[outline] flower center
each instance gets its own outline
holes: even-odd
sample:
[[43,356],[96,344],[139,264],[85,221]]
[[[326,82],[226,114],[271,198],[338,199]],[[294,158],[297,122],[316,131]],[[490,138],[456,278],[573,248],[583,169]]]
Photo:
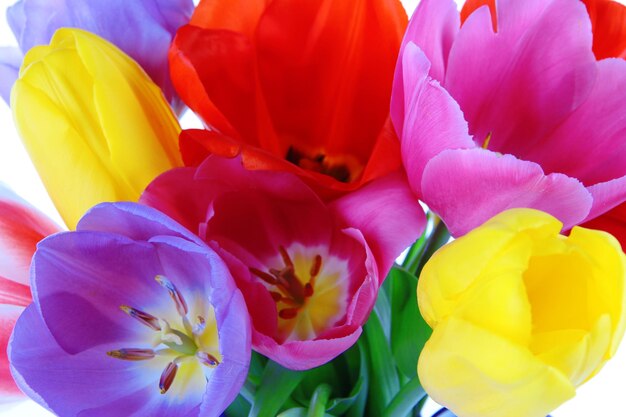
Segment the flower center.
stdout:
[[170,359],[161,374],[159,382],[160,393],[165,394],[170,389],[182,364],[192,362],[210,369],[217,367],[220,363],[219,345],[217,339],[217,327],[212,306],[206,306],[202,300],[194,304],[194,310],[205,312],[196,315],[193,324],[189,317],[193,317],[186,300],[173,283],[163,276],[159,275],[154,278],[168,293],[174,304],[180,323],[179,327],[172,327],[173,320],[167,320],[123,304],[120,309],[130,317],[154,331],[155,336],[151,343],[149,348],[124,348],[107,352],[108,356],[118,359],[132,361],[141,361],[161,357]]
[[313,339],[336,323],[345,314],[348,289],[348,280],[347,264],[343,261],[331,256],[322,257],[320,253],[322,248],[306,248],[300,245],[295,245],[288,251],[283,246],[278,247],[279,259],[268,263],[274,266],[281,262],[281,267],[270,267],[265,271],[250,267],[251,273],[263,281],[276,305],[279,321],[277,339],[281,342],[292,340],[308,340]]
[[307,155],[306,153],[302,152],[291,146],[287,152],[286,159],[290,162],[306,170],[321,173],[332,177],[341,182],[347,183],[354,179],[349,166],[345,163],[333,163],[329,162],[327,156],[322,153],[318,153],[312,156]]

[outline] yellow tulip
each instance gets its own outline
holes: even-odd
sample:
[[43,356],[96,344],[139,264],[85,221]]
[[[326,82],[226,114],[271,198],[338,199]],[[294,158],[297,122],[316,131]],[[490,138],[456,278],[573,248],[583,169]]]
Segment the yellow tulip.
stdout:
[[134,201],[152,179],[166,170],[182,165],[177,144],[180,126],[160,90],[134,61],[110,43],[91,33],[76,29],[59,29],[48,45],[32,48],[25,56],[18,79],[12,91],[11,105],[19,134],[54,203],[68,226],[74,228],[79,218],[93,205],[106,201]]
[[615,352],[625,330],[625,287],[626,259],[617,240],[607,233],[575,227],[568,238],[559,234],[562,224],[546,213],[528,209],[515,209],[500,214],[473,231],[440,249],[426,265],[420,278],[417,291],[420,310],[433,331],[418,361],[418,374],[425,389],[434,400],[446,406],[460,417],[544,417],[559,405],[575,395],[575,389],[594,375]]

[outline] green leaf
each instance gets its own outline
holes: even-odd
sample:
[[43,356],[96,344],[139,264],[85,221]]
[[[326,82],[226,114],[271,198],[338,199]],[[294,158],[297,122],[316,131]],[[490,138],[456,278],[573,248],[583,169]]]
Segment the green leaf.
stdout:
[[[296,408],[292,408],[281,413],[276,417],[307,417],[308,409],[303,407],[298,407]],[[323,414],[323,417],[335,417],[329,414]]]
[[325,413],[327,404],[332,390],[331,386],[327,384],[322,384],[317,387],[311,398],[308,414],[307,412],[307,417],[323,417],[327,414]]
[[354,395],[354,401],[345,413],[341,408],[341,399],[338,400],[337,409],[336,411],[333,406],[329,407],[333,414],[339,416],[345,415],[345,417],[362,417],[366,407],[369,389],[370,377],[370,373],[367,344],[361,337],[355,346],[342,355],[346,358],[350,371],[358,369],[358,379],[362,380],[362,386],[359,390],[356,383],[350,394]]
[[383,416],[386,417],[397,417],[411,415],[414,408],[426,395],[426,394],[419,381],[418,377],[416,376],[405,385],[402,388],[396,395],[387,408]]
[[294,390],[305,376],[305,372],[301,372],[289,370],[272,361],[268,361],[263,373],[260,384],[256,392],[255,399],[248,417],[275,417],[287,401]]
[[369,319],[364,327],[364,334],[368,349],[371,374],[368,407],[370,415],[381,416],[388,404],[396,394],[400,387],[399,380],[394,359],[392,355],[390,347],[379,318],[377,314],[371,314]]
[[230,405],[225,412],[226,417],[244,417],[248,416],[251,407],[249,403],[245,399],[242,395],[238,395],[234,401]]
[[418,357],[424,345],[432,333],[431,329],[424,320],[419,311],[416,294],[417,278],[411,274],[399,268],[393,268],[388,277],[391,287],[391,350],[400,371],[409,379],[415,378]]

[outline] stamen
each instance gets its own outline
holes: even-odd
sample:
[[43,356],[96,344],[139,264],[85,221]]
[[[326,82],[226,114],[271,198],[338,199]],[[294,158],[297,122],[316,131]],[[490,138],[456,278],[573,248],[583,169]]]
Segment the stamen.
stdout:
[[197,323],[193,328],[193,333],[197,335],[203,333],[206,327],[206,321],[203,316],[198,315],[197,318]]
[[124,360],[135,361],[148,360],[154,358],[155,352],[151,349],[140,349],[130,348],[128,349],[123,349],[115,350],[107,352],[107,355],[114,358]]
[[159,383],[159,387],[161,394],[165,394],[168,391],[172,384],[176,375],[178,369],[178,365],[174,362],[170,362],[166,367],[162,373],[160,379]]
[[491,140],[492,136],[492,132],[490,132],[485,139],[482,146],[483,149],[487,150]]
[[313,263],[311,267],[310,272],[311,279],[315,278],[320,272],[322,265],[322,258],[319,254],[315,256]]
[[168,291],[170,296],[174,302],[176,306],[177,311],[180,315],[184,317],[188,312],[188,308],[184,298],[178,291],[174,284],[170,281],[163,275],[158,275],[154,278],[158,283]]
[[286,267],[294,268],[294,265],[289,255],[283,246],[281,246],[283,245],[279,246],[279,251],[284,263]]
[[297,308],[286,308],[279,311],[279,317],[283,319],[292,319],[296,317],[298,313],[299,309]]
[[280,302],[283,298],[283,297],[280,293],[272,291],[270,291],[270,294],[272,298],[275,302]]
[[197,351],[196,356],[200,361],[203,365],[213,368],[218,366],[220,364],[219,360],[209,353]]
[[267,283],[271,285],[275,285],[278,283],[277,282],[276,278],[271,275],[267,273],[252,267],[249,268],[249,269],[251,273],[255,275]]
[[160,331],[161,327],[159,324],[159,319],[149,314],[144,312],[125,305],[121,305],[120,309],[131,317],[138,320],[143,324],[151,328],[156,331]]
[[308,298],[309,297],[311,297],[314,293],[313,287],[311,283],[310,282],[304,285],[304,296]]

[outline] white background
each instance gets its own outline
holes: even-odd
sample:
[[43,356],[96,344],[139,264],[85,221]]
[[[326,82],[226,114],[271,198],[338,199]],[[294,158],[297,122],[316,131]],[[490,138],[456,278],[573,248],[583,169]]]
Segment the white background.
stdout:
[[[622,347],[615,357],[599,375],[578,390],[576,397],[551,414],[556,417],[626,416],[626,402],[624,398],[626,386],[626,348]],[[0,101],[0,179],[23,197],[61,224],[61,220],[49,199],[34,169],[17,136],[13,126],[11,113],[8,107]],[[0,412],[1,417],[38,417],[52,415],[36,404],[28,401]],[[0,45],[12,45],[16,42],[3,18],[0,22]],[[414,9],[418,0],[402,0],[410,14]],[[4,16],[5,9],[15,0],[0,0],[0,15]],[[428,409],[433,411],[437,409],[434,404],[429,404]],[[424,416],[431,415],[425,410]],[[464,0],[455,0],[460,4]],[[618,0],[624,4],[626,0]]]

